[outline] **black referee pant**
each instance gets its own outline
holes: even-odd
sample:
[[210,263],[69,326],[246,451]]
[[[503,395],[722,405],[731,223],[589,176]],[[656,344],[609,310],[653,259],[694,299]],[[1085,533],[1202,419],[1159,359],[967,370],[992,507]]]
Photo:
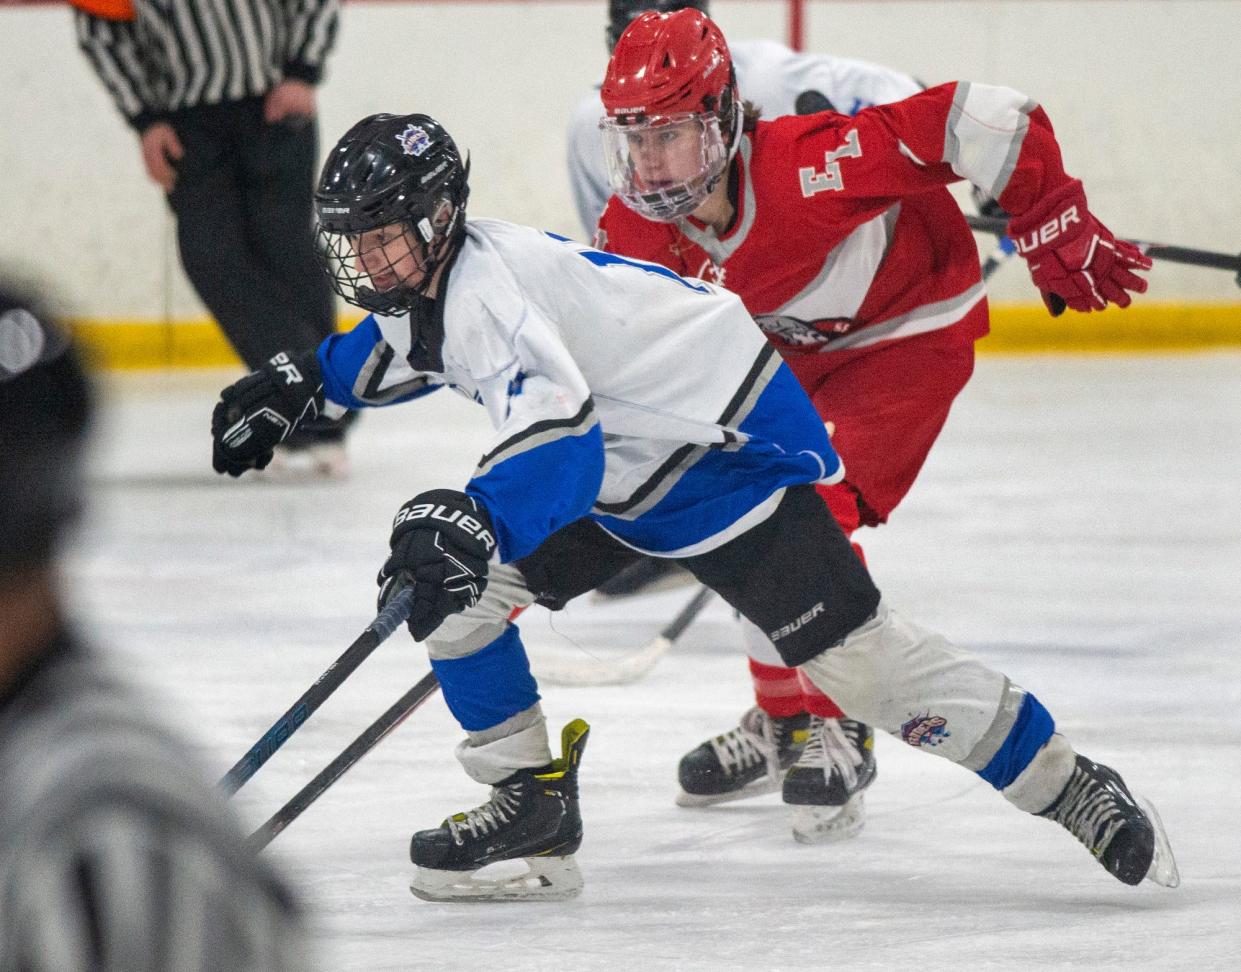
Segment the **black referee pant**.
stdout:
[[247,366],[255,370],[278,351],[314,348],[335,329],[334,293],[314,254],[313,211],[317,132],[313,119],[296,119],[270,125],[263,121],[263,99],[253,98],[235,102],[178,111],[170,120],[184,148],[169,202],[176,216],[180,257],[191,283]]

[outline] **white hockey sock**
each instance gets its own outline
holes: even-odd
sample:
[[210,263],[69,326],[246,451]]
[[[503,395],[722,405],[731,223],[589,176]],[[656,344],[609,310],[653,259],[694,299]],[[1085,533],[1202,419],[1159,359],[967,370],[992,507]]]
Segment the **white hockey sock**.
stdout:
[[1074,770],[1077,755],[1064,736],[1056,732],[1038,752],[1027,767],[1001,792],[1006,799],[1020,809],[1030,813],[1039,813],[1047,809],[1062,793]]
[[545,720],[540,705],[536,704],[530,708],[489,729],[471,733],[455,748],[456,755],[468,775],[478,782],[490,785],[501,781],[519,769],[543,767],[552,761]]

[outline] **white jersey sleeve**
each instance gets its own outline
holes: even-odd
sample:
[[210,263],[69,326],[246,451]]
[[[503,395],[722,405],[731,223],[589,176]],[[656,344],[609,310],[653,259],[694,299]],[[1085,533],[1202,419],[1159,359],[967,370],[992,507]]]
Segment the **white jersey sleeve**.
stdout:
[[598,126],[605,113],[597,86],[580,101],[571,118],[567,135],[567,164],[574,202],[587,242],[592,238],[600,218],[611,195],[604,158],[602,137]]
[[883,66],[863,61],[816,53],[798,53],[779,43],[767,40],[743,40],[730,45],[742,98],[759,107],[762,118],[769,119],[797,113],[797,98],[808,92],[817,92],[829,101],[833,110],[852,116],[865,107],[901,100],[922,90],[923,86],[910,76]]

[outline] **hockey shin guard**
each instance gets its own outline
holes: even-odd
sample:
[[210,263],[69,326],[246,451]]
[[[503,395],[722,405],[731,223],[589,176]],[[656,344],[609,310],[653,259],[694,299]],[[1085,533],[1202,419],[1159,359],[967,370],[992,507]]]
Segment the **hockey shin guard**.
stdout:
[[930,751],[975,772],[1001,791],[1015,782],[1053,736],[1054,722],[1038,700],[974,657],[952,646],[945,638],[900,618],[882,602],[874,617],[848,635],[845,641],[810,660],[801,667],[815,684],[831,692],[850,718],[878,727],[917,748]]

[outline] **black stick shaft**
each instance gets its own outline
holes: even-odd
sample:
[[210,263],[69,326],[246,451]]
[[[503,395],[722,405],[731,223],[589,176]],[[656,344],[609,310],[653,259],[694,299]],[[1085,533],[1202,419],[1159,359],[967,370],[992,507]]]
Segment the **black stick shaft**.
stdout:
[[660,636],[674,642],[695,619],[709,600],[713,592],[704,584],[679,613],[670,621],[660,633]]
[[[1236,255],[1158,243],[1129,240],[1148,256],[1169,262],[1227,270],[1241,274],[1241,255]],[[1005,235],[1007,231],[1007,221],[1001,218],[972,215],[966,215],[966,219],[971,229],[999,236]]]
[[259,851],[299,816],[338,779],[397,727],[438,689],[439,684],[434,672],[429,672],[358,737],[309,783],[249,837],[250,846]]
[[407,589],[398,592],[356,640],[272,726],[224,776],[218,784],[227,796],[235,793],[287,740],[309,717],[408,616],[412,605],[412,590]]

